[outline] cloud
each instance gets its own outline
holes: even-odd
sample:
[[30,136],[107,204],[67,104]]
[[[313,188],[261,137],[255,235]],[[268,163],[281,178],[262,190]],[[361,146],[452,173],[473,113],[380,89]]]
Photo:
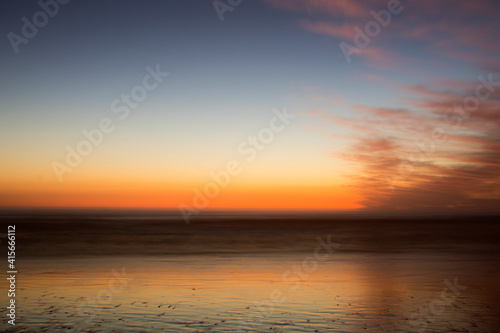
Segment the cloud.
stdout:
[[352,107],[353,117],[342,117],[319,110],[309,113],[313,117],[318,117],[335,125],[352,130],[351,143],[347,150],[332,154],[332,157],[348,161],[354,165],[352,173],[346,175],[351,181],[351,185],[364,195],[364,200],[360,203],[369,210],[436,211],[455,211],[463,209],[471,212],[498,211],[500,206],[500,87],[477,107],[459,121],[451,103],[463,101],[465,97],[472,95],[478,82],[469,81],[469,89],[458,89],[465,86],[465,82],[453,82],[449,81],[438,90],[429,85],[400,86],[405,90],[413,93],[414,105],[419,106],[401,109],[356,105]]
[[314,22],[307,20],[300,20],[298,25],[307,30],[315,33],[322,34],[329,36],[344,38],[352,38],[354,33],[353,25],[349,24],[339,24],[331,22],[327,22],[323,21]]
[[[340,129],[336,135],[349,139],[348,149],[333,153],[332,157],[350,162],[354,170],[348,175],[351,185],[364,195],[363,205],[369,209],[398,210],[457,210],[500,211],[500,85],[481,90],[486,98],[477,98],[478,80],[455,79],[473,69],[480,75],[500,73],[500,22],[497,18],[500,6],[496,0],[466,1],[443,0],[439,1],[400,1],[404,9],[365,46],[352,55],[362,60],[367,68],[356,68],[355,75],[361,71],[366,79],[395,87],[403,98],[401,107],[390,108],[377,105],[360,105],[343,98],[343,105],[351,105],[352,114],[329,113],[318,107],[308,115]],[[329,36],[339,44],[344,41],[354,46],[355,26],[363,30],[369,21],[374,20],[370,12],[386,9],[388,1],[282,0],[262,0],[278,9],[297,13],[297,26],[314,34]],[[411,84],[397,83],[394,72]],[[379,76],[388,72],[390,80]],[[498,74],[493,81],[500,81]]]
[[[500,8],[500,4],[493,0],[459,2],[451,0],[421,2],[400,1],[403,11],[397,15],[392,15],[390,24],[381,28],[380,34],[374,37],[378,42],[372,43],[362,50],[368,66],[377,69],[403,68],[408,64],[400,59],[413,60],[413,52],[407,52],[408,47],[403,47],[409,40],[413,42],[411,49],[418,45],[418,53],[427,54],[428,65],[436,64],[445,65],[451,59],[462,61],[489,72],[500,71],[500,43],[500,22],[497,18]],[[388,9],[388,1],[367,0],[262,0],[275,8],[302,14],[296,23],[304,29],[313,33],[330,36],[353,45],[355,34],[354,27],[359,27],[362,31],[366,24],[375,19],[370,13]]]
[[364,1],[342,0],[263,0],[276,8],[281,9],[308,14],[326,13],[332,16],[361,17],[368,15],[365,8],[367,3],[381,2],[379,1]]

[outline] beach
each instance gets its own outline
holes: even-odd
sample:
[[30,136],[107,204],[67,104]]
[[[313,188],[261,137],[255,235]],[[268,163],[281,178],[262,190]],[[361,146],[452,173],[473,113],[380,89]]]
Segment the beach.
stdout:
[[0,132],[0,332],[47,333],[190,333],[247,332],[500,333],[500,8],[500,1],[324,0],[93,1],[39,0],[35,1],[0,1],[0,29],[4,37],[1,47]]
[[[6,308],[1,306],[6,332],[363,332],[495,332],[500,325],[498,305],[500,290],[496,282],[500,273],[498,230],[493,217],[464,217],[412,218],[360,217],[296,214],[208,214],[187,224],[173,214],[117,212],[46,212],[18,214],[3,213],[2,228],[16,224],[17,265],[16,326],[7,325]],[[7,297],[3,292],[0,301],[6,305]]]

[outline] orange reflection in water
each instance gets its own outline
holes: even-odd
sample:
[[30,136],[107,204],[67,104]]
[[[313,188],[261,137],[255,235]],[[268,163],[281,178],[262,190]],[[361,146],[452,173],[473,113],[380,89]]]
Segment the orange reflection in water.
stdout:
[[493,306],[495,300],[478,292],[477,283],[484,282],[478,273],[477,263],[451,262],[449,258],[401,255],[360,255],[339,253],[323,261],[315,260],[308,254],[288,254],[268,256],[212,256],[114,257],[78,259],[58,259],[26,262],[25,274],[20,274],[20,283],[23,287],[18,296],[20,327],[44,327],[50,324],[54,332],[68,325],[82,330],[101,327],[123,331],[133,330],[139,327],[145,331],[202,331],[215,328],[219,332],[233,332],[239,329],[306,332],[317,330],[322,332],[335,331],[357,332],[366,329],[371,332],[417,331],[423,323],[417,321],[420,307],[427,308],[441,298],[443,286],[442,278],[452,280],[461,267],[460,283],[470,287],[458,297],[449,297],[450,302],[438,313],[428,313],[428,328],[445,329],[450,322],[472,326],[474,314],[481,313],[486,323],[496,323],[493,314],[485,312],[486,306]]

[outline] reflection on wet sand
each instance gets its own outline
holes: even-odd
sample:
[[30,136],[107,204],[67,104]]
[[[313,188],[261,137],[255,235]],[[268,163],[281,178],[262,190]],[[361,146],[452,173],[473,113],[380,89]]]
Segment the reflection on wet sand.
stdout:
[[[25,262],[25,273],[20,281],[18,330],[29,332],[107,331],[124,332],[136,331],[147,332],[232,332],[236,331],[311,332],[358,332],[365,330],[372,332],[416,332],[423,328],[432,332],[464,327],[471,332],[484,332],[500,325],[495,310],[499,292],[493,277],[484,276],[483,272],[488,269],[490,263],[477,261],[465,257],[457,261],[454,257],[425,254],[417,256],[401,254],[347,254],[337,253],[307,270],[301,269],[305,256],[300,254],[267,256],[176,256],[151,258],[137,257],[115,257],[68,259],[53,259],[49,270],[45,261],[31,260]],[[456,276],[458,285],[468,287],[456,296],[452,290],[446,291],[447,299],[441,298],[446,279],[453,284]],[[435,300],[448,300],[443,305]]]
[[[86,222],[18,221],[20,252],[17,303],[17,326],[8,328],[8,332],[331,332],[439,332],[448,331],[495,332],[500,325],[497,303],[500,299],[498,247],[493,243],[498,233],[488,221],[481,225],[436,223],[426,222],[425,226],[400,221],[384,222],[272,220],[262,221],[202,221],[192,226],[146,220],[103,222],[93,218]],[[45,238],[34,239],[41,229],[50,230]],[[436,241],[436,232],[450,230]],[[106,243],[92,244],[102,238],[106,238]],[[54,249],[49,246],[54,240],[58,240]],[[6,296],[2,294],[0,300],[5,304]]]

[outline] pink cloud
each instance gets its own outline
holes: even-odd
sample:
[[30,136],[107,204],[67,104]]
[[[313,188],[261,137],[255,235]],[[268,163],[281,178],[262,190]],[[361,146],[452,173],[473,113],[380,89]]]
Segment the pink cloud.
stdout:
[[366,1],[344,0],[263,0],[276,8],[281,9],[309,14],[320,13],[322,14],[327,13],[333,16],[337,16],[358,17],[367,16],[369,9],[367,12],[367,4],[372,3],[379,2],[381,1]]
[[[402,2],[403,12],[397,15],[404,15],[404,20],[392,20],[389,26],[385,27],[376,38],[384,40],[390,43],[401,42],[410,39],[418,40],[423,45],[423,50],[435,56],[435,59],[428,59],[429,64],[436,64],[445,65],[448,58],[460,60],[489,71],[500,71],[500,61],[498,55],[500,48],[498,41],[500,37],[500,24],[497,18],[496,2],[492,0],[458,2],[451,0],[441,0],[443,1]],[[308,15],[298,21],[299,26],[314,33],[345,39],[352,44],[355,33],[353,29],[356,25],[363,30],[365,24],[374,19],[369,12],[387,9],[387,1],[377,0],[262,0],[278,9],[292,11]],[[374,45],[369,45],[363,52],[368,65],[378,69],[389,69],[397,66],[401,68],[408,64],[401,60],[412,56],[401,52],[389,51],[385,48],[386,55],[382,49],[373,50]]]
[[364,58],[368,66],[376,69],[385,70],[399,70],[403,67],[408,66],[415,60],[407,57],[403,57],[398,53],[391,50],[373,46],[362,49],[361,49],[360,53],[356,55]]
[[[456,64],[468,69],[474,68],[491,73],[500,73],[500,22],[497,18],[498,6],[496,0],[466,1],[443,0],[439,1],[402,2],[405,10],[357,53],[353,56],[360,58],[370,68],[386,72],[407,71],[415,77],[424,77],[428,84],[406,86],[389,81],[373,73],[362,73],[363,77],[376,82],[391,84],[405,93],[404,108],[388,108],[371,105],[356,105],[351,108],[352,114],[333,114],[317,109],[307,113],[323,123],[342,129],[336,135],[350,141],[349,149],[332,154],[333,157],[351,162],[355,171],[348,175],[353,185],[366,197],[361,204],[371,209],[439,210],[448,209],[476,209],[480,211],[499,211],[500,200],[500,86],[476,107],[466,111],[464,104],[467,97],[474,97],[478,81],[459,80],[441,77],[446,69],[455,69]],[[335,37],[354,46],[355,26],[362,28],[372,19],[370,12],[385,9],[388,1],[263,0],[276,8],[304,14],[298,21],[300,27],[312,33]],[[436,74],[416,73],[415,68],[432,70],[437,69]]]
[[[419,110],[386,108],[358,105],[351,107],[354,112],[353,117],[345,117],[337,115],[326,115],[321,111],[313,112],[310,116],[319,117],[335,125],[354,131],[350,138],[351,144],[350,149],[332,154],[333,158],[340,158],[353,164],[356,171],[346,176],[351,180],[351,186],[357,188],[364,196],[363,204],[369,209],[414,210],[440,210],[497,211],[500,204],[500,129],[500,87],[472,113],[455,126],[451,126],[449,119],[438,116],[438,111],[451,108],[450,101],[459,101],[473,92],[477,82],[471,81],[468,89],[458,90],[465,83],[456,84],[452,82],[438,90],[426,85],[421,85],[402,88],[413,93],[417,101],[423,98],[426,102],[420,102]],[[450,86],[455,87],[455,93],[445,89]]]
[[339,25],[334,23],[322,21],[317,22],[313,22],[306,20],[300,20],[299,25],[307,30],[315,33],[322,34],[335,37],[348,38],[352,38],[354,35],[353,25],[349,24],[345,24]]

